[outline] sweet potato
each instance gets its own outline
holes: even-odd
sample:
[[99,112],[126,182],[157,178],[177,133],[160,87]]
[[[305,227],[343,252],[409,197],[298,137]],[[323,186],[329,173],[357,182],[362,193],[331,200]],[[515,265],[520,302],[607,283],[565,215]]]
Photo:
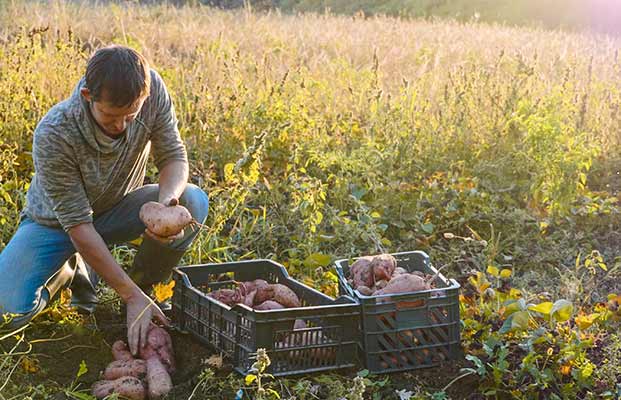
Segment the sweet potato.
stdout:
[[390,280],[391,277],[397,265],[397,261],[392,255],[388,254],[381,254],[373,257],[371,261],[371,267],[373,271],[375,281],[384,280]]
[[366,286],[362,285],[361,285],[357,287],[357,290],[363,295],[370,296],[373,294],[374,290]]
[[126,376],[113,380],[106,380],[95,382],[91,389],[93,396],[99,399],[102,399],[114,393],[118,394],[132,400],[144,400],[146,392],[144,385],[138,378]]
[[376,290],[380,290],[386,287],[388,283],[388,281],[386,280],[380,280],[376,282],[375,287]]
[[285,307],[279,303],[275,301],[271,300],[267,300],[254,307],[255,310],[265,311],[266,310],[275,310],[284,309]]
[[375,292],[374,295],[380,295],[401,293],[414,292],[418,291],[427,290],[430,288],[423,278],[417,275],[409,274],[403,274],[395,277],[389,281],[385,288],[382,289]]
[[256,289],[251,292],[245,295],[243,302],[246,305],[250,307],[253,307],[254,301],[255,296],[256,296],[257,291]]
[[147,345],[139,349],[140,358],[147,360],[156,356],[166,368],[169,373],[173,373],[175,368],[174,356],[173,352],[171,336],[164,329],[153,324],[151,324],[147,336]]
[[229,306],[232,306],[236,304],[241,303],[244,301],[243,295],[239,289],[219,289],[214,291],[207,294],[208,297],[211,297]]
[[112,353],[114,360],[118,360],[122,361],[133,360],[134,358],[128,348],[125,342],[119,340],[114,342],[112,346]]
[[269,284],[268,282],[262,279],[257,279],[253,281],[241,282],[240,285],[245,291],[244,293],[249,293],[261,287],[268,286]]
[[351,265],[350,270],[350,276],[352,280],[352,286],[356,289],[360,286],[372,287],[374,283],[374,277],[371,262],[374,258],[370,256],[364,256],[359,258]]
[[295,292],[288,287],[282,284],[270,284],[270,285],[257,288],[257,293],[254,300],[255,305],[265,302],[267,300],[272,300],[282,305],[287,308],[300,307],[301,305],[300,301]]
[[140,209],[139,216],[141,220],[150,231],[161,237],[167,237],[175,235],[179,233],[188,225],[194,221],[188,209],[180,205],[170,206],[166,206],[160,203],[151,201],[144,204]]
[[153,357],[146,360],[147,373],[147,377],[148,395],[150,400],[159,399],[169,393],[173,388],[171,378],[166,368],[157,357]]
[[307,324],[304,320],[300,319],[296,319],[294,323],[294,330],[298,330],[305,329],[307,328]]
[[407,274],[408,272],[407,270],[401,267],[396,267],[394,271],[393,270],[392,278],[396,277],[396,276],[404,274]]
[[104,379],[109,380],[114,380],[126,376],[130,376],[135,377],[141,379],[146,375],[146,364],[144,360],[136,359],[131,360],[119,360],[111,362],[106,368],[103,374]]

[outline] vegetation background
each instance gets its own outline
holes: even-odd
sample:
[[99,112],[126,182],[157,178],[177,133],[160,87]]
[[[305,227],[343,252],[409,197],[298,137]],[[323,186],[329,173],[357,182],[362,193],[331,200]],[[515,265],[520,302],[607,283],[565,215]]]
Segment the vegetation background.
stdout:
[[[364,377],[367,397],[382,398],[554,398],[615,398],[620,391],[617,380],[621,345],[616,333],[619,285],[619,210],[621,123],[620,40],[606,34],[608,21],[620,8],[592,7],[602,19],[580,11],[585,2],[484,1],[374,2],[285,2],[280,3],[283,12],[257,2],[229,12],[192,2],[185,5],[6,0],[0,3],[0,252],[15,231],[32,173],[31,143],[34,126],[53,104],[67,97],[84,71],[85,61],[95,48],[111,43],[127,44],[141,51],[162,75],[171,93],[191,160],[191,180],[208,190],[212,203],[208,226],[183,260],[188,264],[268,257],[285,264],[292,275],[335,296],[336,278],[330,266],[334,259],[386,251],[424,250],[463,284],[462,311],[467,390],[454,391],[457,371],[447,367],[441,381],[418,382],[409,375],[381,379]],[[0,398],[73,396],[94,381],[108,351],[96,329],[60,305],[26,331],[40,342],[32,343],[25,334],[3,338],[0,362]],[[211,368],[189,372],[177,398],[187,398],[194,389],[231,398],[237,379],[214,381]],[[354,398],[342,377],[319,377],[277,383],[283,398],[289,388],[319,386],[327,398]],[[54,360],[70,347],[25,351],[23,346],[46,343],[67,333],[96,351],[54,366]],[[381,15],[450,16],[459,20],[395,18]],[[119,246],[114,254],[127,265],[134,250]],[[102,287],[102,297],[108,305],[118,306],[118,300]],[[156,179],[156,170],[151,166],[148,179]],[[91,368],[78,368],[81,357]],[[544,2],[550,14],[537,11]],[[286,13],[310,10],[318,13]]]

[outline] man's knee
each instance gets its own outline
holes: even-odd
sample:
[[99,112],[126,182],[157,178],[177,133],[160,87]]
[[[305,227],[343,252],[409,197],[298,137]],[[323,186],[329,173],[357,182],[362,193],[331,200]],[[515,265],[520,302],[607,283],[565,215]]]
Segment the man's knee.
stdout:
[[203,189],[193,184],[187,184],[186,188],[181,198],[181,202],[190,212],[193,218],[200,223],[204,223],[208,215],[209,203],[208,196]]
[[43,311],[49,302],[49,294],[45,288],[41,288],[37,293],[32,303],[26,304],[19,304],[12,302],[3,301],[0,305],[0,331],[17,329],[26,325],[41,312]]

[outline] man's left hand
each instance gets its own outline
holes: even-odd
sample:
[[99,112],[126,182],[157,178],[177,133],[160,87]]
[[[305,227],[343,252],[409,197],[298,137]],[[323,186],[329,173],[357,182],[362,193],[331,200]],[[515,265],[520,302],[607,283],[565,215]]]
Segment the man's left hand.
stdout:
[[164,244],[169,244],[175,240],[176,240],[180,239],[184,237],[184,230],[182,229],[178,234],[171,236],[167,237],[163,237],[156,234],[152,232],[147,228],[146,230],[145,228],[145,234],[152,239]]

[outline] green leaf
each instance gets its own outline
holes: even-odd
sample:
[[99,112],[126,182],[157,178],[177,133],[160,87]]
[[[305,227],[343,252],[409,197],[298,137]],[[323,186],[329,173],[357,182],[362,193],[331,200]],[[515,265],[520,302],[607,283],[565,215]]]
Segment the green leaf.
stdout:
[[355,186],[352,190],[352,194],[356,200],[361,200],[363,196],[367,193],[367,190],[364,188]]
[[315,268],[321,266],[323,267],[329,265],[332,259],[330,255],[319,253],[312,253],[304,260],[303,264],[308,267]]
[[88,369],[86,364],[84,360],[82,360],[79,366],[79,369],[76,375],[76,378],[78,378],[88,372]]
[[583,379],[587,379],[593,374],[594,370],[594,364],[587,362],[580,370],[580,372]]
[[511,331],[512,327],[512,321],[513,315],[510,315],[505,321],[499,330],[500,335],[501,334],[505,334]]
[[504,303],[504,304],[506,308],[505,313],[506,315],[510,315],[518,311],[522,311],[527,309],[527,305],[524,299],[513,300],[513,299]]
[[90,395],[85,393],[72,391],[67,391],[69,392],[65,392],[66,395],[74,398],[80,400],[92,400],[95,398],[94,397]]
[[511,329],[514,330],[526,330],[528,327],[529,317],[529,313],[526,311],[520,311],[513,314],[512,313],[512,318]]
[[573,313],[573,304],[567,300],[561,299],[555,302],[552,308],[551,313],[552,317],[554,317],[557,321],[562,322],[566,321],[570,319]]
[[422,228],[425,233],[429,234],[433,233],[435,226],[433,223],[425,223],[427,224],[422,224]]
[[270,394],[277,398],[278,399],[280,399],[281,398],[278,392],[277,392],[273,389],[267,389],[266,391]]
[[466,359],[474,363],[477,367],[476,372],[479,376],[484,376],[486,373],[485,365],[483,363],[479,358],[473,355],[466,355]]
[[540,313],[544,315],[549,315],[551,311],[553,306],[553,302],[544,302],[537,305],[532,305],[528,307],[529,310],[534,311]]

